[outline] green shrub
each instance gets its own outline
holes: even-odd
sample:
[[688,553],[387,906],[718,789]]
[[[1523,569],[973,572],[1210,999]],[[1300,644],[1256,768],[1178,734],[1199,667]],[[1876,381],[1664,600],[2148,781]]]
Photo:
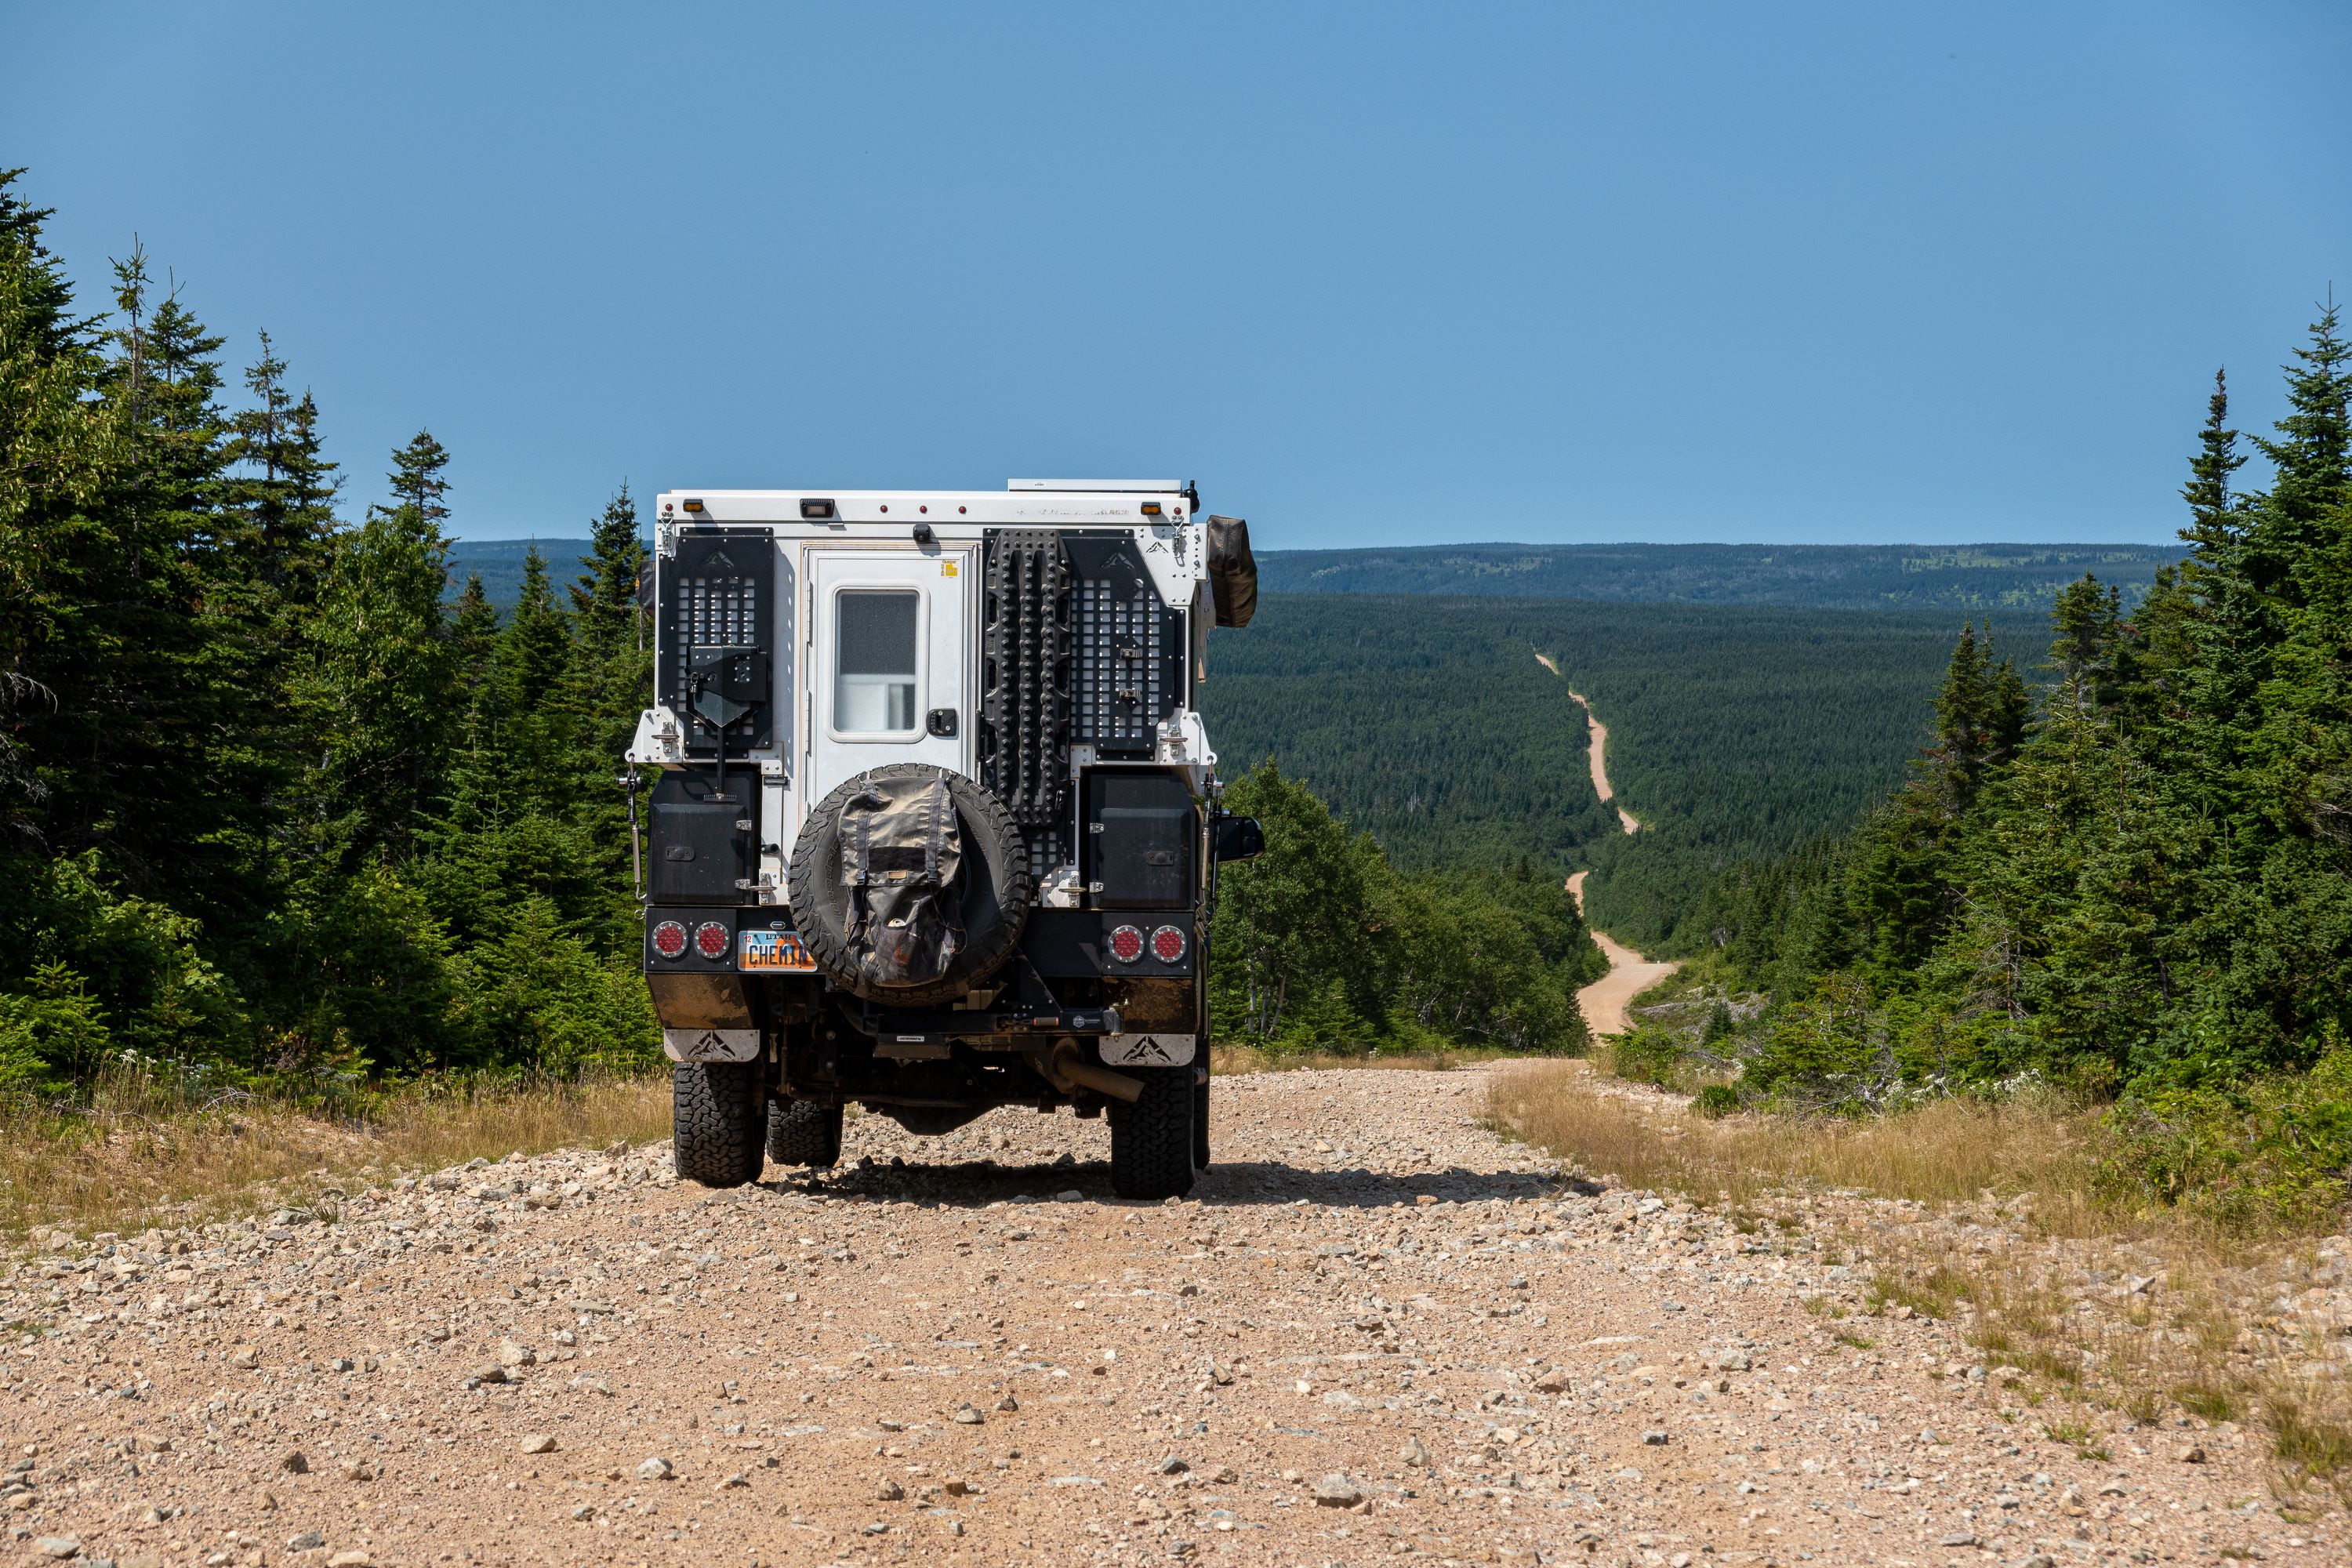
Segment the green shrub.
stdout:
[[1694,1100],[1694,1109],[1703,1119],[1715,1120],[1738,1112],[1740,1102],[1737,1090],[1727,1084],[1712,1084],[1701,1087]]
[[2127,1093],[2106,1115],[2116,1145],[2102,1169],[2102,1181],[2119,1195],[2192,1208],[2231,1229],[2257,1231],[2299,1226],[2340,1212],[2352,1197],[2352,1047],[2335,1039],[2309,1071],[2217,1087],[2143,1089]]
[[1683,1043],[1673,1031],[1644,1023],[1617,1039],[1612,1051],[1612,1069],[1619,1079],[1671,1088],[1685,1056]]

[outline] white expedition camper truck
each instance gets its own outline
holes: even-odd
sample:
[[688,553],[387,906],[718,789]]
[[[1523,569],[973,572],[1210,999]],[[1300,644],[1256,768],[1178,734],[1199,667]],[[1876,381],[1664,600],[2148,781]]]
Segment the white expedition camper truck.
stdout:
[[659,496],[651,586],[656,639],[656,697],[628,752],[633,831],[640,819],[645,972],[675,1068],[676,1162],[681,1174],[713,1186],[755,1180],[763,1161],[829,1166],[839,1158],[843,1107],[856,1100],[919,1133],[947,1132],[1000,1104],[1109,1115],[1114,1189],[1130,1198],[1181,1194],[1208,1160],[1207,946],[1217,863],[1259,851],[1258,825],[1222,812],[1214,756],[1192,699],[1210,626],[1244,626],[1255,608],[1255,567],[1241,520],[1200,515],[1193,488],[1167,481],[1013,481],[1005,492],[671,490]]

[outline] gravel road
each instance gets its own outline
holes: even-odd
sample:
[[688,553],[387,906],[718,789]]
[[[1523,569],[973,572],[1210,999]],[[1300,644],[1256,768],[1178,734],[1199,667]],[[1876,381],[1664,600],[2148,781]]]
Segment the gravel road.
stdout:
[[[1588,928],[1610,964],[1606,974],[1578,991],[1579,1006],[1593,1037],[1612,1037],[1626,1033],[1631,1026],[1629,1007],[1635,997],[1679,971],[1679,961],[1654,962],[1597,929]],[[1590,871],[1580,870],[1569,876],[1566,884],[1580,916],[1584,909],[1584,885]]]
[[60,1246],[20,1259],[5,1288],[9,1548],[27,1562],[257,1563],[1376,1563],[2064,1564],[2129,1561],[2342,1563],[2341,1516],[2294,1524],[2267,1494],[2258,1438],[2228,1426],[2151,1429],[2088,1415],[2104,1463],[2044,1431],[2082,1413],[2022,1399],[1936,1321],[1818,1317],[1809,1297],[1860,1307],[1863,1270],[1832,1265],[1804,1234],[1758,1231],[1659,1198],[1575,1182],[1478,1127],[1479,1072],[1274,1073],[1218,1081],[1220,1164],[1189,1202],[1136,1205],[1109,1200],[1100,1123],[1001,1111],[945,1140],[917,1140],[874,1118],[851,1124],[852,1168],[714,1194],[671,1180],[666,1148],[566,1153],[401,1180],[233,1226]]

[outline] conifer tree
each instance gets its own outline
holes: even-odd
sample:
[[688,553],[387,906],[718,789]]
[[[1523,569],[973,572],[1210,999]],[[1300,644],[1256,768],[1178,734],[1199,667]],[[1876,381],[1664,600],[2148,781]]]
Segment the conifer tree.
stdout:
[[395,500],[395,508],[376,510],[390,510],[404,506],[414,510],[422,523],[437,531],[440,521],[449,514],[445,500],[449,485],[441,476],[449,460],[446,449],[422,427],[413,438],[394,453],[394,469],[387,478]]
[[2238,432],[2229,426],[2229,401],[2225,368],[2217,370],[2198,452],[2190,463],[2190,477],[2180,491],[2191,512],[2191,522],[2180,534],[2192,547],[2192,552],[2220,562],[2235,544],[2242,521],[2231,487],[2235,474],[2247,458],[2237,448]]
[[2245,543],[2254,588],[2292,604],[2302,595],[2293,579],[2294,563],[2322,543],[2323,519],[2341,503],[2352,480],[2352,344],[2337,335],[2340,312],[2330,299],[2309,329],[2309,343],[2296,351],[2296,363],[2286,368],[2289,413],[2276,424],[2277,438],[2254,437],[2254,444],[2276,468],[2273,484],[2258,503]]

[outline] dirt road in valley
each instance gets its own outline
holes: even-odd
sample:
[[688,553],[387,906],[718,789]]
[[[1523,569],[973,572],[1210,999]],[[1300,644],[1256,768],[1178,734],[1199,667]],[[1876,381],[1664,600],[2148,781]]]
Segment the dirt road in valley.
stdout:
[[[1590,731],[1589,762],[1592,784],[1598,797],[1603,804],[1613,804],[1613,791],[1607,775],[1605,759],[1608,729],[1598,719],[1588,699],[1570,689],[1568,693],[1586,712]],[[1624,833],[1631,835],[1640,832],[1641,823],[1621,805],[1616,808]],[[1538,661],[1557,677],[1562,674],[1554,659],[1538,652],[1535,656]]]
[[[1623,1034],[1630,1028],[1627,1007],[1636,995],[1677,971],[1679,963],[1650,961],[1596,929],[1591,933],[1611,964],[1607,975],[1579,991],[1579,1003],[1591,1032],[1598,1037]],[[1585,710],[1591,732],[1589,758],[1592,784],[1598,798],[1604,804],[1613,803],[1613,791],[1606,773],[1605,751],[1608,732],[1585,697],[1570,689],[1569,695]],[[1566,882],[1580,915],[1584,908],[1584,883],[1589,872],[1578,871]],[[1641,824],[1620,805],[1620,822],[1628,836],[1637,833]],[[1538,651],[1535,658],[1555,676],[1562,674],[1554,659]]]
[[[1609,973],[1578,991],[1578,1001],[1591,1032],[1597,1037],[1622,1035],[1630,1028],[1628,1006],[1635,996],[1678,971],[1679,962],[1653,962],[1595,928],[1591,933],[1610,963]],[[1577,871],[1566,882],[1580,914],[1584,906],[1583,886],[1589,871]]]
[[300,1213],[23,1258],[6,1283],[7,1521],[24,1561],[163,1564],[1373,1563],[1966,1564],[2235,1554],[2284,1565],[2342,1560],[2267,1507],[2255,1445],[2231,1429],[2100,1432],[2112,1465],[2056,1441],[1948,1328],[1925,1319],[1842,1324],[1806,1310],[1808,1297],[1859,1310],[1864,1279],[1804,1233],[1742,1234],[1727,1216],[1574,1180],[1479,1126],[1483,1074],[1364,1071],[1265,1074],[1217,1080],[1218,1165],[1186,1203],[1111,1202],[1100,1122],[1002,1111],[943,1140],[913,1139],[878,1118],[852,1122],[849,1168],[713,1194],[672,1180],[667,1148],[572,1152],[392,1182]]

